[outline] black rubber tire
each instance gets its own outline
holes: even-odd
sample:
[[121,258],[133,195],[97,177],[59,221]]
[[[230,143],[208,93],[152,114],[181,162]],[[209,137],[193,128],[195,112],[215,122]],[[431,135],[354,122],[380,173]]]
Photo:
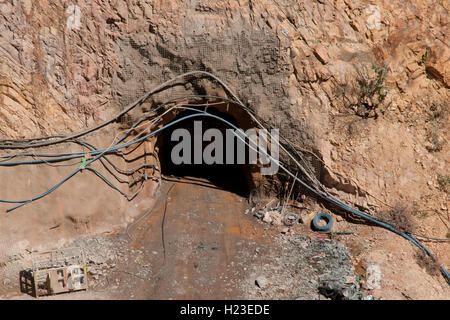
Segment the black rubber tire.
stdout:
[[[295,213],[291,212],[287,212],[283,218],[283,221],[286,226],[291,226],[295,225],[298,221],[299,220],[299,216]],[[291,221],[292,219],[292,223]]]
[[[320,213],[317,213],[312,221],[312,225],[315,230],[324,232],[328,231],[333,227],[334,221],[332,217],[327,213],[323,212],[318,212]],[[326,220],[327,224],[324,226],[320,226],[318,222],[322,219]]]

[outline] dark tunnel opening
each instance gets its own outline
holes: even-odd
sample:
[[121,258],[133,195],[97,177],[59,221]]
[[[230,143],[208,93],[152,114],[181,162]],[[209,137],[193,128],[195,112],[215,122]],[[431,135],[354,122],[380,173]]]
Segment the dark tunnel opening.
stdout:
[[[236,160],[238,152],[238,147],[237,143],[233,143],[233,150],[230,150],[226,143],[227,129],[232,129],[225,123],[217,119],[209,117],[195,117],[183,120],[163,131],[160,152],[161,171],[164,176],[169,177],[180,177],[188,179],[192,182],[206,180],[211,184],[218,188],[231,192],[243,197],[247,197],[251,188],[248,183],[251,179],[247,162],[240,164]],[[215,137],[210,138],[207,142],[203,140],[204,134],[210,129],[215,129],[219,130],[223,138],[218,158],[222,158],[222,162],[209,164],[205,162],[203,155],[207,146],[215,142]],[[177,129],[183,129],[189,131],[189,137],[191,150],[190,159],[190,163],[174,163],[173,154],[174,148],[182,142],[184,143],[184,139],[172,137],[172,136]],[[234,117],[227,113],[219,111],[215,108],[208,107],[207,112],[220,117],[238,127],[238,123]],[[195,113],[194,111],[186,110],[179,113],[172,121],[174,121]],[[227,152],[234,154],[234,159],[233,163],[227,163]],[[195,149],[194,144],[197,138],[197,144],[200,140],[201,150]],[[213,156],[217,155],[217,150],[210,152]],[[174,153],[185,156],[184,151]],[[200,156],[201,158],[201,164],[197,163]],[[200,137],[198,129],[201,126],[201,132]],[[189,158],[187,154],[185,159]]]

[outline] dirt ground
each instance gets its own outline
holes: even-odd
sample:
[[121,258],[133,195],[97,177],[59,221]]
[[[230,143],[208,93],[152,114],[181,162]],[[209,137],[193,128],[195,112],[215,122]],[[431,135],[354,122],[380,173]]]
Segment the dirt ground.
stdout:
[[[205,180],[194,182],[182,179],[182,182],[167,181],[163,183],[156,204],[126,228],[108,236],[93,236],[83,237],[67,245],[83,247],[87,258],[89,285],[89,291],[39,298],[44,299],[262,299],[326,299],[318,290],[320,281],[331,279],[341,279],[342,283],[351,283],[360,278],[360,291],[377,299],[450,299],[450,290],[440,274],[431,275],[425,268],[420,266],[415,258],[416,250],[410,243],[383,229],[348,222],[338,218],[333,231],[354,233],[349,235],[336,235],[332,240],[311,231],[307,220],[313,215],[303,214],[303,223],[289,228],[265,223],[252,215],[247,199],[227,191],[217,189]],[[28,295],[19,293],[18,272],[28,264],[26,254],[1,266],[0,299],[36,299]],[[380,289],[368,290],[365,284],[366,271],[369,265],[378,265],[382,274]],[[432,246],[438,256],[446,258],[445,245]],[[443,260],[444,266],[449,260]]]

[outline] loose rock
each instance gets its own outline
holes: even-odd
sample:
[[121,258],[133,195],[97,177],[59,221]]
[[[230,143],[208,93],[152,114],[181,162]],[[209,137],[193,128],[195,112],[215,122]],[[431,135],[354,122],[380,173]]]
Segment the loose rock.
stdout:
[[258,287],[262,289],[266,287],[268,285],[268,281],[264,276],[260,276],[256,278],[255,283]]

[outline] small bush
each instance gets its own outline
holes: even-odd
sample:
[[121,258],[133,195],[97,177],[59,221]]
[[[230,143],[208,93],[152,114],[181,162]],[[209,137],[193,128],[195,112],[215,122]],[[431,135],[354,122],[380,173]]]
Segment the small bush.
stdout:
[[368,80],[366,79],[360,79],[361,91],[363,97],[368,97],[370,98],[375,97],[380,104],[384,100],[389,91],[384,85],[386,78],[387,74],[391,69],[385,65],[378,66],[374,63],[372,67],[375,73],[375,79]]
[[429,134],[429,139],[432,144],[432,146],[428,147],[428,151],[435,152],[441,151],[445,143],[442,136],[441,135],[441,127],[437,125],[434,124],[431,128]]
[[427,46],[426,50],[422,56],[422,63],[423,63],[430,57],[431,51]]
[[450,193],[450,176],[448,175],[442,175],[438,174],[437,181],[440,189],[445,192],[448,193]]
[[430,257],[423,252],[419,251],[415,254],[415,258],[418,265],[426,270],[427,273],[433,276],[437,276],[440,272],[440,268],[438,263],[436,262]]
[[359,85],[360,89],[357,106],[357,114],[364,117],[368,117],[373,113],[370,111],[376,112],[376,110],[382,102],[383,102],[389,91],[384,85],[386,78],[387,74],[391,69],[385,65],[380,66],[373,64],[372,68],[375,73],[375,77],[371,79],[367,77],[361,77],[357,81]]
[[384,64],[379,65],[373,62],[372,66],[373,74],[363,69],[359,70],[356,80],[356,84],[349,84],[337,90],[336,94],[342,97],[345,106],[355,112],[355,114],[363,118],[377,118],[379,111],[384,112],[380,107],[383,103],[389,91],[385,85],[385,81],[390,68]]
[[427,147],[428,151],[433,152],[437,152],[441,151],[446,142],[445,136],[446,134],[444,129],[444,124],[446,120],[448,112],[448,105],[446,104],[442,105],[438,103],[433,103],[430,108],[432,112],[427,121],[430,123],[427,134],[428,139],[432,145]]
[[408,205],[401,203],[397,203],[394,207],[389,210],[385,211],[380,214],[380,218],[388,222],[398,229],[404,232],[413,233],[415,230],[415,224],[412,218],[413,213],[411,209]]

